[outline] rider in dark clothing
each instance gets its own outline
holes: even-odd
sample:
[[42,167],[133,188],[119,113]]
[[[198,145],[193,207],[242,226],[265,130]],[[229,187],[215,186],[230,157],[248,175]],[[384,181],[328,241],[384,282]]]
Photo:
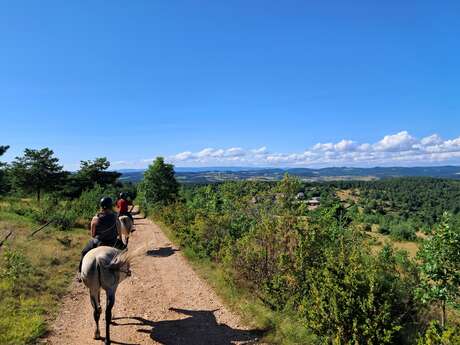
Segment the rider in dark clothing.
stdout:
[[117,215],[112,210],[112,199],[108,197],[103,197],[100,202],[101,210],[91,221],[91,238],[81,253],[81,258],[79,268],[79,272],[81,272],[82,261],[84,256],[92,249],[102,245],[114,247],[117,243],[120,232],[120,224]]

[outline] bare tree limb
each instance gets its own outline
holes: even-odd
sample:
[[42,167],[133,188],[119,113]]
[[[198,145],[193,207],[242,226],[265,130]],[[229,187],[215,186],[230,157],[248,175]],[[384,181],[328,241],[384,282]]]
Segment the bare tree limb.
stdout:
[[7,235],[3,238],[4,239],[0,241],[0,247],[2,246],[13,233],[13,232],[14,231],[10,230]]
[[49,225],[54,221],[52,220],[49,221],[45,224],[31,233],[29,236],[29,238],[36,234],[36,233],[40,231]]

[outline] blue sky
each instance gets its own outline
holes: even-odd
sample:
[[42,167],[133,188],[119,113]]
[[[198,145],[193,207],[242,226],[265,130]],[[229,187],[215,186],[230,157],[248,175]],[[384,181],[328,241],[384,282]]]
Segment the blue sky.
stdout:
[[162,155],[179,166],[219,165],[302,166],[353,165],[358,166],[460,164],[460,25],[458,19],[460,1],[185,1],[0,1],[0,144],[12,145],[4,159],[10,160],[27,148],[51,147],[67,169],[76,169],[80,160],[106,156],[118,167],[143,167],[156,155]]

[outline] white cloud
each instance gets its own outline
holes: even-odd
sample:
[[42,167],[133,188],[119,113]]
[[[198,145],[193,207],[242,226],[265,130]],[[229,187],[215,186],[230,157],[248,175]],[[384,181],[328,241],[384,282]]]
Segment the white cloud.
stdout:
[[245,153],[243,149],[238,147],[235,147],[228,149],[225,151],[225,155],[231,157],[240,157],[245,155]]
[[252,153],[257,154],[264,154],[268,153],[267,148],[266,146],[264,146],[260,147],[261,148],[251,150]]
[[167,157],[168,161],[180,165],[225,165],[270,166],[332,166],[340,165],[365,166],[388,165],[429,165],[433,163],[438,164],[460,164],[460,137],[447,140],[442,139],[439,135],[435,134],[419,139],[411,135],[406,131],[400,131],[399,133],[387,135],[374,143],[362,143],[349,139],[343,139],[336,142],[318,143],[302,152],[270,152],[265,145],[259,148],[245,149],[237,146],[228,148],[205,148],[196,152],[186,151]]
[[439,135],[435,134],[432,135],[427,137],[425,137],[420,140],[420,144],[423,146],[427,146],[436,145],[442,144],[443,140],[442,139]]
[[357,150],[360,151],[370,151],[372,147],[372,145],[367,143],[363,143],[365,144],[361,144],[357,146]]
[[448,140],[443,143],[444,147],[447,147],[445,148],[456,150],[460,148],[460,137],[457,138],[452,140]]
[[410,149],[415,142],[416,142],[414,138],[406,131],[402,131],[398,133],[393,135],[386,135],[384,138],[374,145],[374,148],[379,151],[398,151]]
[[193,155],[194,154],[190,151],[187,151],[179,153],[174,156],[174,159],[178,161],[182,161],[190,159]]
[[314,145],[312,149],[315,151],[328,151],[334,149],[334,144],[330,143],[318,143]]
[[355,142],[351,140],[346,140],[344,139],[334,145],[334,148],[339,151],[348,151],[355,150],[357,146]]
[[121,166],[129,164],[129,162],[128,161],[124,161],[123,160],[119,161],[111,162],[112,167],[113,166],[117,166],[119,165]]
[[225,151],[222,149],[205,148],[196,154],[196,157],[200,158],[215,157],[221,157],[224,155]]

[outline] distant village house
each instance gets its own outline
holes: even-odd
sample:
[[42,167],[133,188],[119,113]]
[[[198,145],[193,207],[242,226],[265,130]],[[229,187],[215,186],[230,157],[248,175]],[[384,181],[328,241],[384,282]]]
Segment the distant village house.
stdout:
[[307,199],[308,208],[309,210],[313,210],[319,207],[320,205],[320,197],[314,197],[308,200]]

